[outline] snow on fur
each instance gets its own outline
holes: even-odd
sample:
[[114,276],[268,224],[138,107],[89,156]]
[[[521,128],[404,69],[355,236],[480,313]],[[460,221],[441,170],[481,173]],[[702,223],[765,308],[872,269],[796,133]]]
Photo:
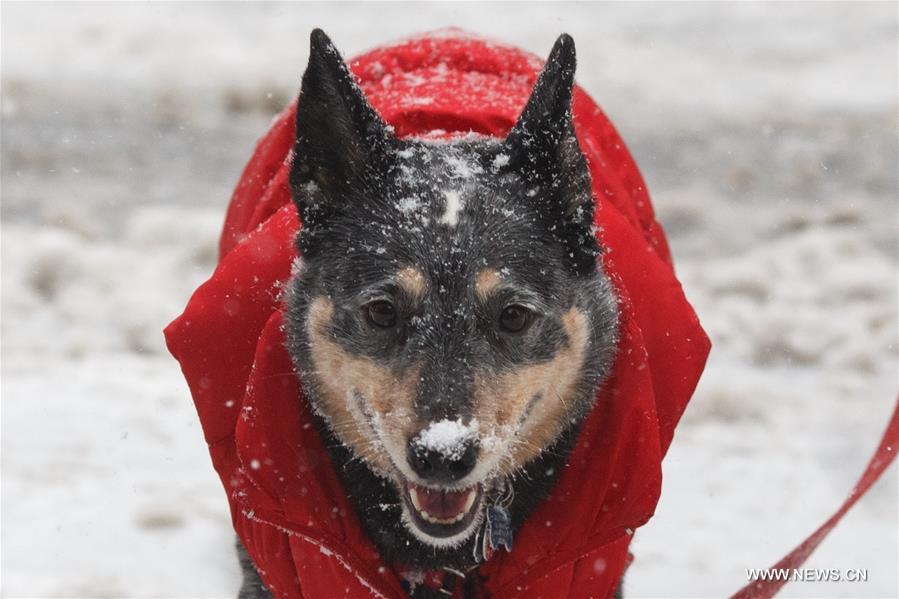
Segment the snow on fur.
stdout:
[[454,190],[449,190],[444,192],[444,196],[446,201],[445,211],[439,222],[454,227],[458,222],[458,215],[462,208],[463,204],[460,193]]
[[472,420],[466,426],[461,418],[456,420],[444,419],[433,423],[421,433],[416,440],[416,445],[424,449],[436,452],[449,460],[456,460],[460,459],[471,441],[478,437],[478,425],[477,420]]

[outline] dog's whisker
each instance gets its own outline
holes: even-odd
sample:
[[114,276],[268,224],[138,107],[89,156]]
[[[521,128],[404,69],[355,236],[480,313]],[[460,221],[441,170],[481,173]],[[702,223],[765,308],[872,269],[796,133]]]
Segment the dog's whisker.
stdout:
[[262,380],[267,380],[275,378],[290,376],[297,377],[299,374],[294,371],[289,371],[291,372],[277,373],[268,374],[262,378],[261,376]]

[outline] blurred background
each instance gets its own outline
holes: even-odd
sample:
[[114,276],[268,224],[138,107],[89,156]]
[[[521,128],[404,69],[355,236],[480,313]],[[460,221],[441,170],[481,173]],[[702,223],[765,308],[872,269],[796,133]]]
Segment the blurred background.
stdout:
[[[214,268],[217,237],[230,193],[257,139],[298,90],[312,27],[323,27],[347,56],[414,33],[455,25],[545,55],[560,31],[572,33],[579,49],[578,81],[605,109],[637,158],[672,246],[680,277],[714,343],[710,362],[665,463],[665,483],[656,518],[637,532],[626,597],[722,597],[746,583],[746,569],[770,566],[829,516],[848,493],[876,445],[894,403],[897,373],[897,11],[895,3],[499,4],[24,4],[2,3],[2,558],[2,594],[11,597],[234,597],[239,583],[225,496],[211,467],[196,416],[177,364],[165,351],[161,331]],[[868,583],[795,583],[784,589],[783,597],[896,597],[897,586],[897,475],[894,467],[810,559],[810,568],[868,568]]]

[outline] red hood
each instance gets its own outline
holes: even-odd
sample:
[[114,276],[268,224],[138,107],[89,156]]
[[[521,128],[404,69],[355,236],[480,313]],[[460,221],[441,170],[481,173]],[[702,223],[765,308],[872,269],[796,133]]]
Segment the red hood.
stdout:
[[[283,342],[281,290],[288,279],[295,254],[292,241],[299,225],[286,185],[295,109],[285,109],[258,145],[232,197],[221,241],[221,260],[213,276],[195,292],[183,314],[165,330],[169,349],[181,364],[195,402],[214,464],[227,491],[236,530],[268,585],[278,595],[293,597],[345,594],[403,595],[398,579],[366,537],[318,437]],[[604,114],[583,90],[576,88],[572,105],[576,132],[591,169],[600,244],[607,248],[602,261],[620,296],[621,334],[613,375],[606,384],[550,497],[534,512],[517,535],[512,552],[497,551],[482,568],[488,592],[495,596],[610,595],[624,568],[631,533],[651,517],[660,495],[661,461],[705,363],[710,345],[674,274],[664,234],[656,221],[644,183],[627,149]],[[542,62],[529,54],[459,33],[423,37],[369,52],[349,63],[369,100],[399,136],[474,132],[501,137],[508,132],[528,97]]]

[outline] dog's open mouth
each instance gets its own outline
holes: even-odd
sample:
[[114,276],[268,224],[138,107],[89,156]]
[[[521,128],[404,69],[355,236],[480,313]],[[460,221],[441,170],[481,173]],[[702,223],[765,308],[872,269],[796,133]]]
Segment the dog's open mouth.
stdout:
[[414,524],[423,532],[434,537],[449,537],[460,533],[468,528],[478,512],[483,493],[481,484],[458,490],[434,489],[406,482],[404,486],[404,500]]

